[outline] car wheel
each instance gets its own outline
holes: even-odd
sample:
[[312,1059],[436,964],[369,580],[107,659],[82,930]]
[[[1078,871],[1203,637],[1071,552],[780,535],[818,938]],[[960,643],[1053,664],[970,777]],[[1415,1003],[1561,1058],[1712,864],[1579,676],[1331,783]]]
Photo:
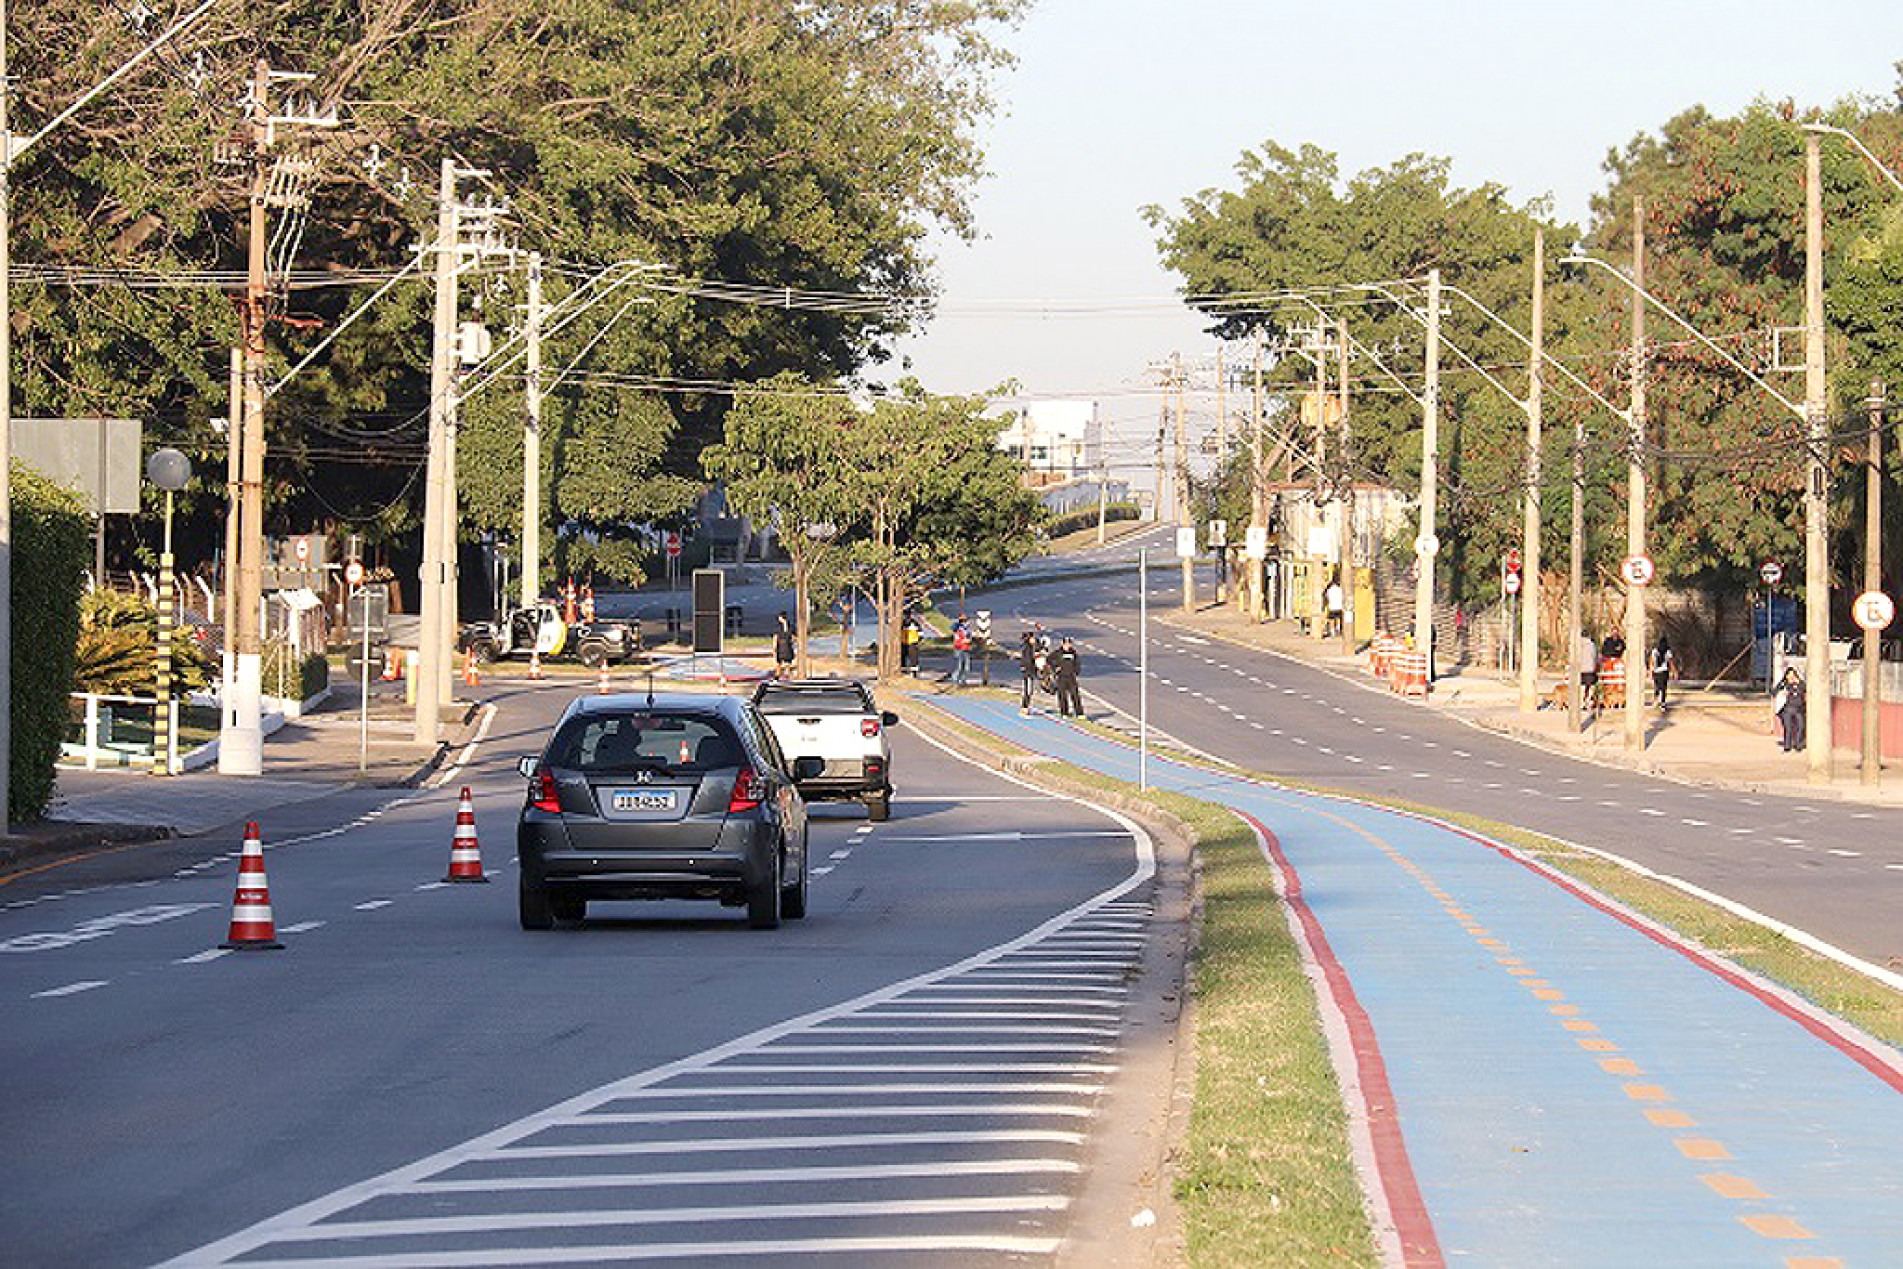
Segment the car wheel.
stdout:
[[890,792],[873,795],[869,795],[865,800],[868,812],[868,820],[875,822],[883,822],[889,819],[890,813]]
[[549,896],[548,905],[552,915],[556,920],[566,922],[580,922],[585,918],[586,902],[583,896],[562,894]]
[[792,885],[783,888],[780,892],[780,912],[782,917],[789,919],[800,919],[805,917],[807,910],[808,884],[808,871],[803,865],[798,871],[798,876]]
[[605,644],[597,640],[590,640],[582,643],[577,651],[582,664],[592,669],[603,665],[607,660],[607,650]]
[[523,874],[519,879],[518,893],[520,925],[526,930],[548,930],[553,928],[554,914],[546,887]]
[[750,926],[755,929],[773,929],[779,927],[781,912],[781,882],[782,862],[777,847],[773,852],[772,866],[769,875],[762,879],[762,883],[748,894],[748,913]]

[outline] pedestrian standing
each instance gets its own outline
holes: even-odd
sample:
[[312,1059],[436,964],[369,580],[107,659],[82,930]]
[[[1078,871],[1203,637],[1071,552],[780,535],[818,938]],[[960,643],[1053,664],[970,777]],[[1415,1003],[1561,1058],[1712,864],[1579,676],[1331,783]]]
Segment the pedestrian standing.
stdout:
[[1773,709],[1781,727],[1783,751],[1789,752],[1806,748],[1806,684],[1793,666],[1786,670],[1773,698]]
[[915,614],[907,614],[901,627],[901,669],[916,673],[919,667],[919,660],[922,637],[922,631],[919,619]]
[[951,643],[954,657],[951,681],[954,687],[962,688],[966,686],[969,674],[972,634],[963,614],[954,623],[951,636]]
[[1344,591],[1338,578],[1330,581],[1324,591],[1324,604],[1326,613],[1325,634],[1332,637],[1338,635],[1342,629],[1344,610]]
[[783,613],[778,615],[778,624],[774,639],[774,655],[777,677],[784,678],[790,674],[795,660],[795,644],[794,637],[787,615]]
[[1084,716],[1079,683],[1081,668],[1080,656],[1071,637],[1065,636],[1051,660],[1060,716]]
[[1676,676],[1675,659],[1666,637],[1662,634],[1648,656],[1648,666],[1654,690],[1654,706],[1663,709],[1666,704],[1669,681]]
[[1033,693],[1037,687],[1040,655],[1035,636],[1031,631],[1022,633],[1019,654],[1021,681],[1020,715],[1029,715]]

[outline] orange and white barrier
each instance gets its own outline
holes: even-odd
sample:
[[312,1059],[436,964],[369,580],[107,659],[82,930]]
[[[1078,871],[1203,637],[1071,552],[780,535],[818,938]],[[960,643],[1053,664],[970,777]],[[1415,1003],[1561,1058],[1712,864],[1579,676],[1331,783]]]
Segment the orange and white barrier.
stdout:
[[461,789],[453,836],[449,870],[444,880],[448,882],[485,882],[489,880],[484,873],[475,823],[471,790],[466,786]]
[[1627,687],[1625,663],[1622,658],[1607,658],[1600,666],[1598,685],[1601,706],[1607,709],[1620,708],[1625,704]]
[[1423,651],[1404,651],[1395,658],[1394,690],[1404,696],[1419,696],[1424,698],[1428,695],[1427,656]]
[[403,653],[394,646],[387,646],[385,666],[381,676],[383,681],[395,681],[402,678]]
[[1391,664],[1398,650],[1398,642],[1384,631],[1377,633],[1370,646],[1370,673],[1377,678],[1389,678],[1391,669]]
[[234,950],[280,950],[283,946],[276,938],[258,823],[247,822],[227,939],[219,946]]

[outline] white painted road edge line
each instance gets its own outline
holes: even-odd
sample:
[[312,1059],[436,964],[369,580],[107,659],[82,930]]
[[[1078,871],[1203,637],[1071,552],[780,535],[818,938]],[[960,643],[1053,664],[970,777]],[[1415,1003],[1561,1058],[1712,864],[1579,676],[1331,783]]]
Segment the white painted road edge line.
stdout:
[[[160,1269],[225,1264],[279,1241],[307,1241],[309,1227],[382,1195],[403,1191],[417,1183],[591,1112],[602,1105],[684,1074],[702,1072],[732,1057],[754,1053],[778,1041],[893,1000],[909,992],[1000,961],[1126,896],[1156,874],[1154,841],[1141,825],[1118,811],[1063,794],[1046,791],[1010,773],[981,768],[996,777],[1056,801],[1072,802],[1120,823],[1132,836],[1137,857],[1131,873],[1119,882],[1056,915],[1023,934],[947,965],[888,985],[843,1002],[774,1024],[705,1050],[594,1089],[448,1149],[310,1201],[168,1261]],[[980,765],[921,732],[913,733],[966,766]],[[827,1046],[799,1046],[805,1051],[827,1051]],[[859,1046],[843,1046],[846,1051],[871,1052]],[[955,1051],[956,1046],[930,1046]]]
[[431,788],[440,788],[457,778],[465,766],[471,761],[479,746],[486,737],[498,710],[492,701],[482,707],[482,719],[475,734],[458,755],[454,763],[429,783]]

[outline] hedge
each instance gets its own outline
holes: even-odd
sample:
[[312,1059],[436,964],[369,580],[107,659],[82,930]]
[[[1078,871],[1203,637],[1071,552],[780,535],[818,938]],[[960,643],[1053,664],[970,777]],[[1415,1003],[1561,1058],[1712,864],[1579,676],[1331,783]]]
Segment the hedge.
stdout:
[[[1097,526],[1099,513],[1095,503],[1087,507],[1067,512],[1052,518],[1046,527],[1047,536],[1052,539]],[[1140,510],[1137,504],[1129,502],[1108,503],[1104,509],[1104,519],[1106,523],[1139,518]]]
[[15,460],[11,472],[12,589],[11,598],[11,739],[8,814],[12,823],[39,819],[53,796],[57,761],[68,724],[84,574],[91,552],[92,518],[81,495],[48,480]]

